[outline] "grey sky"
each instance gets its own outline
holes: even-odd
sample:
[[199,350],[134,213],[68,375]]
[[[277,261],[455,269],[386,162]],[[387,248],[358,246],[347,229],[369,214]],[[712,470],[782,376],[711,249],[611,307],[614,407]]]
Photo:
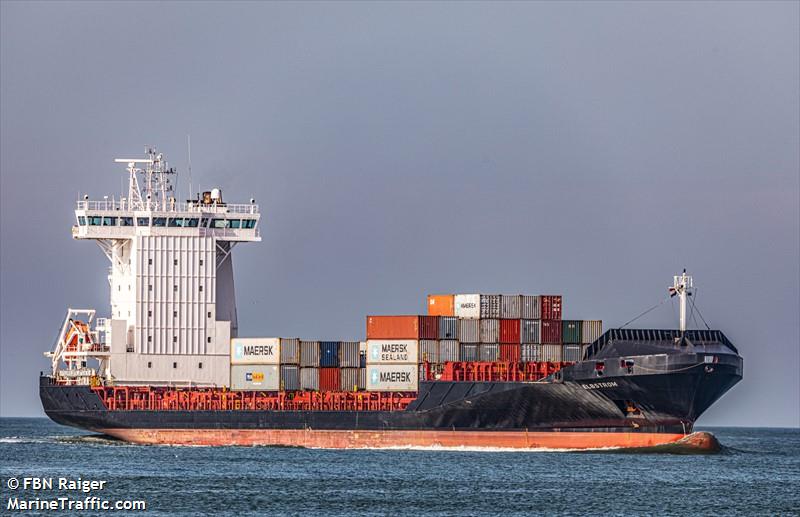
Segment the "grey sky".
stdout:
[[[0,9],[2,221],[0,335],[1,415],[41,415],[36,379],[68,305],[109,310],[106,260],[96,246],[70,238],[74,201],[84,191],[94,198],[119,193],[123,171],[112,158],[142,154],[145,144],[157,145],[182,174],[186,169],[186,133],[191,133],[194,185],[220,186],[228,200],[257,199],[261,205],[263,243],[237,247],[234,262],[241,334],[341,338],[362,338],[365,313],[421,313],[426,292],[563,292],[567,318],[603,318],[607,327],[618,326],[664,297],[672,274],[688,266],[699,287],[697,302],[710,324],[725,331],[745,356],[745,380],[708,411],[701,425],[800,425],[800,96],[799,3],[444,3],[88,3],[2,2]],[[674,310],[667,303],[639,326],[675,326]]]

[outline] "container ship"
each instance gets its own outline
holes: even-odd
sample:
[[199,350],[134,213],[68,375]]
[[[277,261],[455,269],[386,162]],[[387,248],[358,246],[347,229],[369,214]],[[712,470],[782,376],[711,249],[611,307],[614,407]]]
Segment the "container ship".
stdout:
[[270,445],[333,448],[406,447],[478,447],[579,449],[613,447],[649,447],[678,443],[704,450],[718,446],[711,435],[693,432],[693,424],[704,411],[742,378],[743,362],[736,348],[719,329],[687,330],[687,308],[694,286],[687,272],[674,277],[668,293],[680,301],[679,329],[603,329],[601,320],[563,320],[561,295],[428,294],[426,315],[367,315],[364,339],[349,341],[324,341],[271,337],[248,337],[238,329],[231,250],[239,243],[260,242],[260,210],[254,199],[242,204],[227,204],[218,188],[191,195],[185,203],[175,199],[172,183],[175,171],[156,150],[148,148],[144,158],[114,160],[127,166],[128,192],[118,199],[78,199],[72,233],[74,239],[95,241],[109,260],[110,314],[101,319],[93,309],[68,309],[53,349],[45,354],[51,361],[51,372],[40,374],[40,397],[45,412],[53,421],[139,444],[211,445]]

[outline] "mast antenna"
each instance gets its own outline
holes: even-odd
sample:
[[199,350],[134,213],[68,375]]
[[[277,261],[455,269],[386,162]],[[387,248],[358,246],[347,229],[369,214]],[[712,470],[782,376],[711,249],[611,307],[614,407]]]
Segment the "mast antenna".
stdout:
[[187,134],[187,139],[188,161],[188,165],[187,170],[188,168],[189,188],[189,200],[193,199],[193,187],[192,183],[191,160],[191,149],[190,134]]
[[679,296],[680,314],[679,328],[682,333],[686,330],[687,316],[687,297],[692,296],[694,289],[692,275],[687,275],[685,267],[681,275],[675,275],[673,285],[667,288],[671,296],[669,297]]

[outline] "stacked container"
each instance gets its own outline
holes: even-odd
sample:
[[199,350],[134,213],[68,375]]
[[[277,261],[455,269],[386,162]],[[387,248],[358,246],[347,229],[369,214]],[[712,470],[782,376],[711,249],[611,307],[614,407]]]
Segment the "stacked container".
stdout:
[[231,390],[241,390],[276,391],[280,389],[280,338],[235,338],[231,340],[230,367]]

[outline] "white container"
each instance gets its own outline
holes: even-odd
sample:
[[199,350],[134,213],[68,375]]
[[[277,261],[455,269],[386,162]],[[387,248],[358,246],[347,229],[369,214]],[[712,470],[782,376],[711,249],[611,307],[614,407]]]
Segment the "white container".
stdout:
[[367,340],[367,351],[366,360],[367,364],[388,364],[419,363],[419,342],[416,340]]
[[480,294],[456,294],[454,298],[454,308],[456,317],[468,319],[480,319]]
[[278,391],[280,387],[280,373],[278,364],[247,365],[232,365],[230,378],[231,382],[231,390],[238,391]]
[[231,341],[231,364],[278,364],[280,361],[280,338],[233,338]]
[[417,363],[411,364],[383,365],[368,365],[366,369],[366,389],[369,391],[417,391],[419,372]]

